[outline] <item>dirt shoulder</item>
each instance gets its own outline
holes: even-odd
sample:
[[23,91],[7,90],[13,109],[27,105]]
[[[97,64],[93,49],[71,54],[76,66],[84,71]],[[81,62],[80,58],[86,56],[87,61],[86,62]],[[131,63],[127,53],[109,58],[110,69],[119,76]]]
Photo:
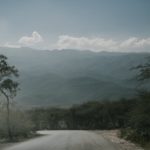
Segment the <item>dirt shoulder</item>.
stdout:
[[96,131],[96,133],[101,134],[104,138],[109,140],[113,143],[119,145],[120,149],[121,150],[145,150],[139,146],[134,144],[135,143],[132,143],[129,141],[119,138],[119,134],[120,134],[119,130],[104,130],[102,131]]
[[40,134],[37,132],[38,133],[34,134],[27,138],[22,138],[18,140],[13,142],[9,142],[2,140],[0,140],[0,150],[2,150],[6,148],[17,144],[23,142],[27,141],[31,139],[37,138],[42,136],[44,135]]
[[[118,148],[119,146],[119,150],[145,150],[139,146],[134,144],[129,141],[119,138],[119,130],[106,130],[100,131],[100,130],[98,131],[93,131],[96,132],[98,134],[102,135],[104,138],[108,140],[117,145]],[[17,143],[0,143],[0,150],[6,149],[5,148],[16,144]]]
[[7,147],[12,146],[16,143],[0,143],[0,150],[2,150]]

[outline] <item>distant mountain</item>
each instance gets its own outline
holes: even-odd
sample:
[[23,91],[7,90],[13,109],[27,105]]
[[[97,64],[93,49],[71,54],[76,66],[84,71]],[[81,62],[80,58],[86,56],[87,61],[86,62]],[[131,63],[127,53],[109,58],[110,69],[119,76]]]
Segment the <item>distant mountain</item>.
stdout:
[[136,83],[133,79],[137,71],[131,71],[131,67],[132,67],[145,62],[147,57],[150,56],[150,53],[121,53],[101,52],[97,53],[89,51],[65,50],[60,51],[56,50],[51,51],[35,50],[27,48],[14,49],[12,48],[0,48],[0,54],[3,54],[7,56],[10,63],[14,65],[18,68],[20,72],[20,76],[19,81],[21,90],[16,98],[17,102],[20,104],[34,106],[42,106],[53,105],[63,106],[75,104],[91,100],[97,100],[108,99],[113,100],[118,99],[124,97],[132,97],[135,93],[135,87]]

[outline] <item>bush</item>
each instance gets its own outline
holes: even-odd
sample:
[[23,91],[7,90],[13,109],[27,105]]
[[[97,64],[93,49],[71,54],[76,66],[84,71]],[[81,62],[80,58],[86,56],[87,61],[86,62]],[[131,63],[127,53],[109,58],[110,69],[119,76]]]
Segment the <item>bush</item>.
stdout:
[[130,140],[141,144],[142,145],[146,145],[144,144],[150,142],[150,93],[148,92],[140,92],[136,102],[134,106],[130,112],[128,112],[128,117],[127,128],[121,130],[121,133],[122,137],[123,137]]
[[[13,140],[19,140],[21,138],[25,138],[29,137],[32,133],[32,129],[33,127],[32,123],[25,114],[25,113],[22,112],[17,110],[11,110],[11,114],[10,125]],[[6,119],[6,113],[5,111],[1,111],[0,114],[0,138],[2,139],[6,139],[7,141],[8,137],[8,133]]]

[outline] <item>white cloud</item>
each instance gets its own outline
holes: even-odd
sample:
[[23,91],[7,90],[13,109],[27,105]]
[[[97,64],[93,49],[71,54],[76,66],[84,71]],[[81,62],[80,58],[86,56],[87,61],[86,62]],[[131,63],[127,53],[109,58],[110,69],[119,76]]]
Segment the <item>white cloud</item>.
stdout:
[[96,51],[100,49],[109,49],[111,46],[111,48],[115,48],[116,46],[116,41],[114,41],[111,39],[105,40],[107,39],[99,38],[95,38],[79,37],[73,37],[65,35],[63,36],[59,36],[59,41],[58,39],[57,45],[58,49],[80,49],[87,50],[87,49]]
[[131,37],[133,38],[130,38],[124,41],[120,44],[120,47],[125,48],[131,48],[129,47],[134,48],[141,48],[145,47],[150,46],[150,38],[141,39],[136,37]]
[[7,42],[7,44],[6,42],[3,46],[2,44],[3,47],[14,48],[21,48],[21,46],[17,44],[12,44]]
[[30,46],[28,47],[33,46],[39,43],[43,42],[43,38],[42,37],[38,32],[34,31],[31,36],[24,36],[19,39],[18,43],[23,46],[28,46],[26,47]]
[[38,32],[34,31],[31,36],[25,36],[21,37],[18,41],[13,43],[9,42],[8,42],[1,44],[0,43],[0,47],[16,48],[27,47],[29,47],[37,49],[42,49],[40,50],[44,49],[45,46],[43,45],[46,43],[43,43],[44,41],[42,37]]
[[121,42],[120,45],[121,48],[131,47],[135,47],[137,42],[138,42],[138,38],[134,37],[132,37],[128,39]]
[[42,50],[47,49],[60,49],[58,50],[67,49],[72,49],[85,50],[89,50],[97,52],[103,51],[120,52],[140,52],[145,51],[150,52],[150,37],[146,38],[132,37],[122,40],[117,40],[112,38],[92,37],[93,38],[83,36],[79,37],[76,37],[67,35],[63,35],[59,36],[57,41],[52,44],[52,43],[44,41],[42,37],[38,32],[34,31],[31,36],[24,36],[20,38],[18,42],[14,43],[13,44],[8,42],[0,45],[1,47],[18,48],[25,46],[26,47],[30,47],[36,49]]
[[107,51],[121,51],[134,49],[134,51],[139,51],[140,47],[141,49],[145,48],[150,47],[150,38],[140,39],[142,38],[132,37],[125,40],[120,41],[118,40],[108,39],[96,37],[97,38],[80,37],[76,37],[65,35],[61,35],[63,36],[59,36],[59,38],[56,44],[56,48],[61,50],[62,49],[74,49],[85,50],[100,51],[106,50]]

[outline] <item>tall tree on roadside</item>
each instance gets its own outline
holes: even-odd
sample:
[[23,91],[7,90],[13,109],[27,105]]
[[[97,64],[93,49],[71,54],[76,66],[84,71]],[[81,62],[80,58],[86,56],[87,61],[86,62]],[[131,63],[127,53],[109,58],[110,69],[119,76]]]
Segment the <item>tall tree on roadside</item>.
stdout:
[[17,83],[14,79],[19,76],[18,71],[15,66],[11,66],[7,61],[7,57],[3,55],[0,55],[0,94],[5,98],[6,102],[6,109],[7,113],[6,118],[7,126],[8,136],[9,140],[12,140],[13,137],[11,129],[10,114],[10,102],[16,95],[18,88],[18,81]]

